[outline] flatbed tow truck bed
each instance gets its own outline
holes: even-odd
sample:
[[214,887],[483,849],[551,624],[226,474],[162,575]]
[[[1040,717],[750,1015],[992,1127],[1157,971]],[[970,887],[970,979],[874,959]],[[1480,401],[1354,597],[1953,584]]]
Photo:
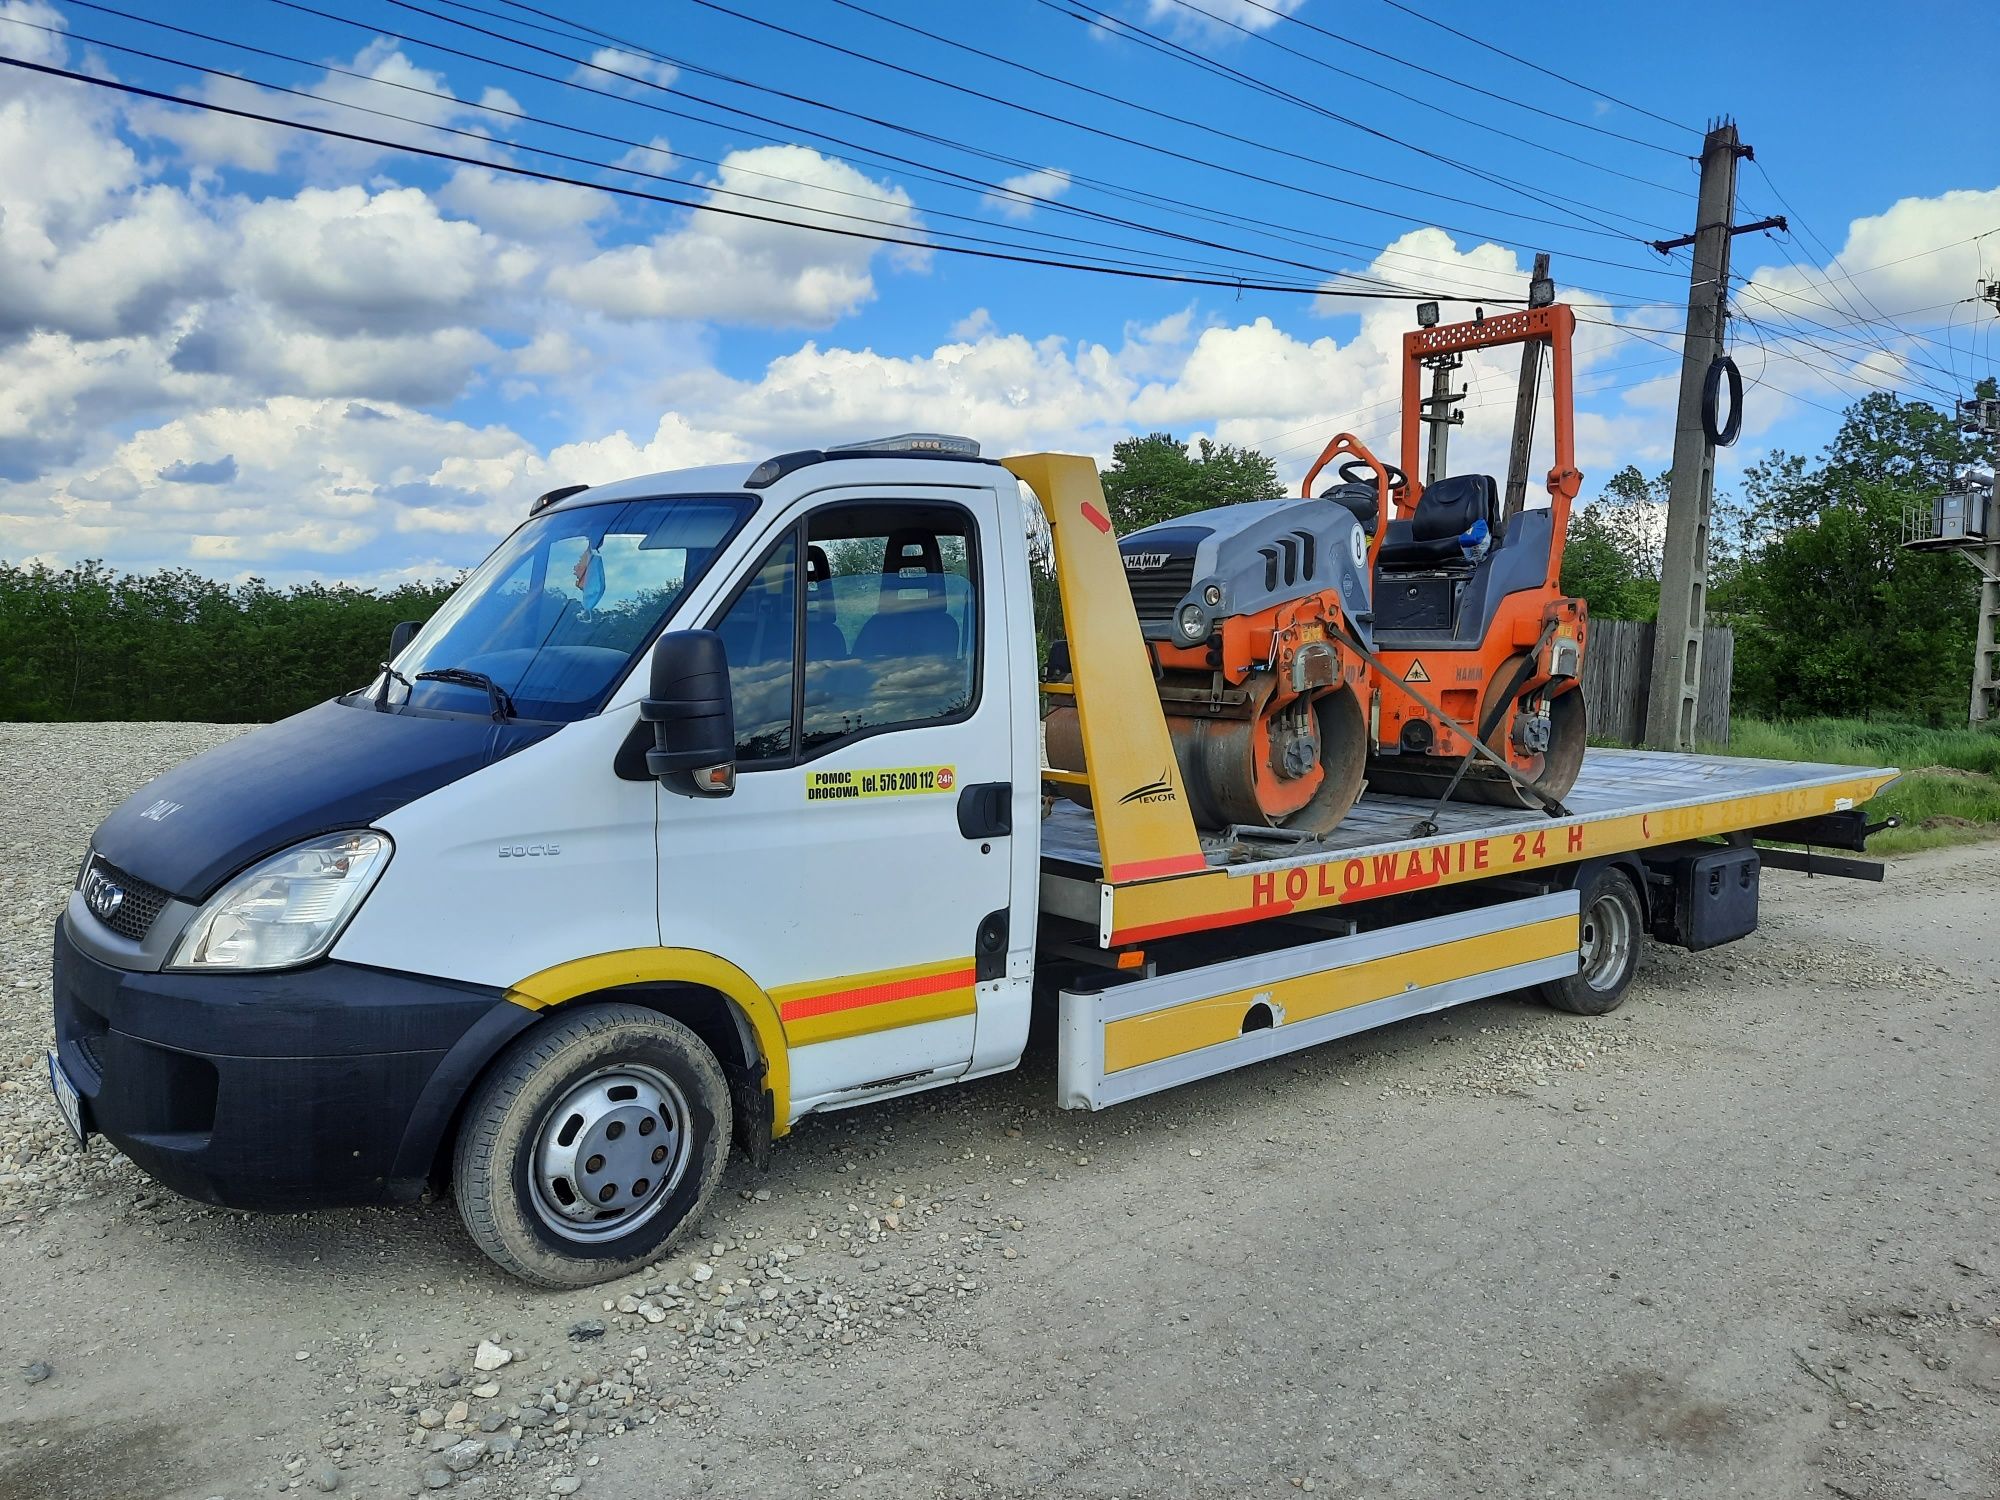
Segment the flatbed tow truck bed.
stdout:
[[[1092,928],[1110,967],[1103,980],[1071,978],[1062,990],[1058,1098],[1067,1107],[1098,1108],[1407,1017],[1572,976],[1592,937],[1583,929],[1578,887],[1585,873],[1610,861],[1631,870],[1642,889],[1694,841],[1726,836],[1743,845],[1762,837],[1796,838],[1831,816],[1850,816],[1898,773],[1881,769],[1641,751],[1592,750],[1561,817],[1517,809],[1368,794],[1334,833],[1311,841],[1276,840],[1251,829],[1200,837],[1205,868],[1140,882],[1105,882],[1097,822],[1087,809],[1059,802],[1042,825],[1042,904],[1047,916]],[[1413,833],[1424,819],[1435,819],[1436,834]]]
[[[1524,809],[1366,794],[1333,833],[1307,842],[1253,829],[1200,837],[1207,868],[1157,880],[1119,884],[1105,883],[1096,822],[1090,810],[1058,802],[1042,827],[1043,909],[1050,914],[1094,923],[1107,948],[1186,933],[1713,836],[1752,831],[1859,807],[1897,775],[1896,770],[1647,751],[1593,749],[1565,803],[1573,816],[1558,818]],[[1439,831],[1421,838],[1412,830],[1429,817]]]

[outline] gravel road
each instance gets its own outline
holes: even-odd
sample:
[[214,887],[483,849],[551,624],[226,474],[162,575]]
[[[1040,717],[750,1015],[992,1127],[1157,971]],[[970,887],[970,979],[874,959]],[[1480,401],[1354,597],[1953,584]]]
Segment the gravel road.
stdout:
[[1838,1497],[2000,1497],[2000,959],[1993,942],[2000,844],[1910,857],[1880,887],[1767,873],[1763,931],[1711,955],[1656,949],[1621,1012],[1586,1021],[1509,999],[1463,1008],[1090,1117],[1055,1110],[1045,1048],[1012,1076],[802,1124],[763,1175],[738,1162],[698,1237],[642,1276],[587,1292],[531,1292],[487,1265],[443,1205],[272,1218],[209,1210],[161,1192],[99,1142],[84,1156],[66,1143],[46,1094],[48,938],[93,824],[134,785],[233,730],[192,725],[0,726],[5,851],[0,908],[0,1500],[201,1500],[281,1493],[633,1500],[689,1496],[1235,1496]]

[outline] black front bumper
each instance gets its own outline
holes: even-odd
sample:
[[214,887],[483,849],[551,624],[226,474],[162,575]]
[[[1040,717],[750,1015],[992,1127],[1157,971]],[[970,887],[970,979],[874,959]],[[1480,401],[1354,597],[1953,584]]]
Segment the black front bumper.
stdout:
[[460,1101],[494,1052],[532,1020],[532,1013],[505,1000],[497,989],[325,961],[296,971],[234,975],[150,973],[114,969],[83,952],[69,937],[66,917],[57,924],[54,948],[54,1012],[58,1059],[82,1098],[85,1125],[101,1133],[158,1182],[190,1197],[238,1209],[293,1209],[411,1198],[423,1189]]

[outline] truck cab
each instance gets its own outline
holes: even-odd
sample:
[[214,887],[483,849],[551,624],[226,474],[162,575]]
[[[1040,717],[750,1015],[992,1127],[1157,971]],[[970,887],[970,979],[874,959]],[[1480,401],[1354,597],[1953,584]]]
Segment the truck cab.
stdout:
[[[515,1270],[550,1281],[593,1279],[645,1258],[717,1174],[733,1133],[758,1152],[807,1113],[1013,1067],[1025,1041],[1036,936],[1038,765],[1035,646],[1020,484],[967,440],[916,436],[562,491],[545,498],[367,687],[226,744],[167,774],[105,820],[56,937],[57,1071],[89,1122],[168,1186],[226,1205],[276,1207],[416,1196],[434,1177],[477,1173],[464,1129],[502,1058],[575,1000],[607,1000],[625,1033],[674,1028],[658,1055],[571,1067],[518,1132],[495,1110],[485,1186],[499,1197],[524,1173],[531,1188],[473,1233]],[[707,787],[650,771],[649,692],[678,643],[706,638],[723,647],[731,722],[725,778]],[[547,1080],[543,1057],[514,1070]]]

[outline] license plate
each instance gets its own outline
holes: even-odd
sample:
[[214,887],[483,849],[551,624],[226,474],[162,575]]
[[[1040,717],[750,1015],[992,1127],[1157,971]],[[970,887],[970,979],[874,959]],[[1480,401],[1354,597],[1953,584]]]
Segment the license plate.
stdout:
[[55,1053],[51,1051],[47,1057],[51,1087],[58,1109],[80,1145],[85,1145],[88,1137],[83,1124],[81,1101],[77,1090],[66,1074]]

